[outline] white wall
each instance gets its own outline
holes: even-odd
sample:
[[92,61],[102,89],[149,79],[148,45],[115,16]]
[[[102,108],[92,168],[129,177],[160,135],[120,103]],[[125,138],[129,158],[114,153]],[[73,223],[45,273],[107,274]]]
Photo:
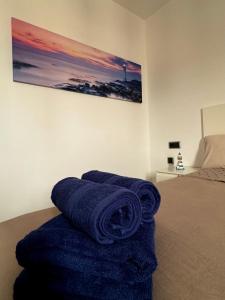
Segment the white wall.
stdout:
[[[52,185],[65,176],[79,176],[85,171],[92,169],[100,169],[132,176],[145,178],[149,172],[148,117],[148,105],[146,100],[145,51],[145,35],[144,22],[111,1],[99,0],[0,0],[0,43],[1,47],[0,56],[0,180],[0,221],[23,213],[51,206],[50,195]],[[11,32],[11,17],[17,18],[105,51],[136,62],[142,64],[143,68],[144,97],[143,104],[139,104],[79,94],[19,83],[13,82],[12,77]]]
[[172,0],[151,17],[147,21],[147,45],[150,107],[150,129],[151,161],[152,171],[166,166],[166,156],[175,153],[168,150],[168,141],[172,140],[180,140],[182,144],[182,151],[184,162],[188,165],[193,165],[201,136],[201,116],[200,112],[201,108],[225,102],[225,0]]
[[[151,172],[166,165],[166,157],[171,154],[167,147],[169,140],[180,140],[185,163],[191,166],[194,162],[201,134],[200,108],[225,102],[225,0],[172,0],[145,22],[136,17],[110,0],[57,0],[53,1],[49,0],[0,0],[0,25],[1,29],[0,42],[0,170],[0,221],[26,212],[43,208],[51,205],[50,198],[51,188],[56,181],[66,176],[79,176],[88,169],[101,169],[144,178]],[[12,81],[12,65],[10,20],[12,16],[33,24],[111,53],[142,64],[143,68],[143,89],[144,95],[143,104],[137,104],[17,83]],[[146,66],[146,43],[147,49],[148,65]]]

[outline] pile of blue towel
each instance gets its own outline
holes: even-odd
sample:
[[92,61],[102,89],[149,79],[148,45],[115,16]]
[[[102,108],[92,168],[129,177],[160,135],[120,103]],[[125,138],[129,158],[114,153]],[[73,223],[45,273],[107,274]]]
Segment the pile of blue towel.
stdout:
[[30,233],[18,243],[16,250],[17,261],[24,269],[16,280],[14,287],[14,300],[38,300],[43,299],[66,300],[152,300],[152,274],[157,266],[154,245],[154,232],[155,228],[154,215],[160,206],[160,196],[158,191],[152,183],[141,179],[130,178],[99,171],[91,171],[84,174],[81,179],[71,177],[61,180],[53,187],[51,199],[62,213]]

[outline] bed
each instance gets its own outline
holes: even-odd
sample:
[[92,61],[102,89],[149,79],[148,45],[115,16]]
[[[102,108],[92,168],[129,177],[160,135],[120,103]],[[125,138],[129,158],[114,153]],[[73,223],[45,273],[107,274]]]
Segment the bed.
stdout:
[[[153,300],[225,300],[225,163],[224,168],[219,165],[223,162],[223,148],[221,148],[220,159],[215,151],[206,147],[207,152],[204,160],[206,168],[202,169],[198,172],[166,181],[157,184],[162,197],[161,207],[156,216],[156,249],[159,265],[153,277]],[[11,300],[14,281],[21,269],[18,265],[15,258],[15,251],[16,243],[27,233],[59,213],[55,207],[15,218],[0,224],[0,300]],[[202,115],[204,136],[218,134],[225,135],[225,105],[204,109]],[[217,166],[208,168],[212,160],[212,155]]]
[[154,275],[154,283],[153,300],[221,300],[225,299],[225,134],[225,104],[213,107],[207,108],[202,110],[203,141],[200,146],[204,148],[200,150],[203,156],[202,163],[202,167],[198,172],[166,181],[158,183],[158,187],[162,197],[161,207],[156,217],[156,251],[158,258],[159,265],[157,270]]
[[205,179],[201,177],[184,176],[162,182],[158,184],[162,197],[162,201],[160,210],[156,218],[157,222],[156,231],[156,251],[159,264],[158,268],[153,277],[154,287],[154,300],[221,300],[225,299],[225,171],[224,173],[224,182]]

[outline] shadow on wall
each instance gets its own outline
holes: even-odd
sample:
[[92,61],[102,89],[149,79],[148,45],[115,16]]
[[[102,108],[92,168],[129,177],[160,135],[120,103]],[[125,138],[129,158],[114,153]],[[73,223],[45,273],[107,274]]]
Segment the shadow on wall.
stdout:
[[205,146],[205,142],[204,138],[202,138],[199,143],[199,146],[198,151],[195,158],[194,165],[196,167],[201,167],[204,160]]

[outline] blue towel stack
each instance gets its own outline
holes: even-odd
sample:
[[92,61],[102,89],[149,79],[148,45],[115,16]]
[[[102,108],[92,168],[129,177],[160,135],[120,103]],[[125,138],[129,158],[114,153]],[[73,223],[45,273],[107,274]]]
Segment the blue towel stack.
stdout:
[[[63,179],[54,186],[52,193],[52,201],[63,213],[54,218],[29,234],[17,244],[16,254],[19,264],[25,268],[16,280],[14,287],[14,300],[21,300],[51,299],[58,300],[77,300],[82,299],[89,300],[151,300],[152,286],[152,274],[156,268],[157,264],[154,247],[154,235],[155,225],[153,216],[159,207],[160,197],[156,189],[150,183],[150,192],[145,181],[127,178],[127,187],[125,177],[121,177],[121,181],[116,184],[107,182],[102,178],[108,173],[93,171],[83,175],[82,180],[73,177]],[[158,207],[144,213],[144,208],[155,206]],[[141,193],[140,189],[144,190],[144,200],[140,198]],[[96,172],[102,180],[97,180]],[[148,199],[147,195],[151,195],[152,200]],[[151,200],[154,204],[150,205]]]

